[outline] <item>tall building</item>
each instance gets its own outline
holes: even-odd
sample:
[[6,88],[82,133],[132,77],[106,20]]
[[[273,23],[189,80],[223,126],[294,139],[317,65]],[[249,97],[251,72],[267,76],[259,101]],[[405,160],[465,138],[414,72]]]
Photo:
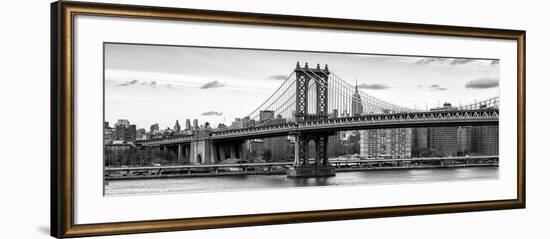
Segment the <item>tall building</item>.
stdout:
[[264,121],[262,125],[275,125],[282,124],[286,123],[286,119],[281,116],[282,115],[277,115],[277,117],[276,118],[272,118],[268,120]]
[[118,119],[116,124],[115,122],[115,128],[120,125],[124,126],[122,127],[128,128],[130,124],[129,120],[125,119],[119,119]]
[[457,132],[458,127],[439,127],[429,128],[428,133],[428,142],[429,146],[432,156],[438,157],[457,156],[458,149],[458,145]]
[[263,141],[263,150],[264,160],[269,162],[278,161],[286,161],[288,149],[288,144],[289,146],[290,142],[287,136],[278,136],[280,137],[275,137],[265,138],[261,141]]
[[457,107],[453,107],[451,103],[446,102],[442,105],[444,106],[432,108],[431,107],[430,111],[444,111],[451,110],[455,110],[459,109]]
[[109,123],[108,122],[104,122],[104,143],[105,145],[110,144],[116,139],[115,136],[115,129],[111,127],[109,127]]
[[193,129],[195,130],[199,129],[199,126],[198,121],[199,120],[195,119],[193,121]]
[[136,125],[132,125],[134,124],[130,125],[129,126],[126,130],[125,134],[124,139],[126,142],[134,142],[136,139],[137,132]]
[[132,142],[136,140],[136,125],[125,124],[128,121],[120,123],[120,119],[115,125],[116,125],[114,132],[114,140],[126,141],[127,142]]
[[150,126],[150,132],[152,135],[158,133],[159,133],[160,130],[159,125],[160,124],[156,123]]
[[230,127],[233,128],[242,128],[242,122],[241,118],[235,118],[235,120],[231,123]]
[[412,156],[429,156],[428,135],[428,128],[413,128],[411,132],[412,133],[411,138],[412,149],[411,150]]
[[221,123],[219,123],[217,127],[217,129],[226,129],[227,127],[225,124]]
[[457,130],[457,155],[461,156],[468,155],[471,153],[472,145],[472,127],[468,126],[459,126]]
[[191,129],[191,121],[188,119],[186,119],[185,124],[185,131],[190,131]]
[[360,94],[359,93],[357,83],[356,81],[355,91],[352,97],[352,116],[357,116],[362,114],[363,112],[363,107]]
[[[428,129],[428,144],[430,152],[430,156],[438,157],[457,156],[458,154],[458,127],[434,127]],[[440,107],[431,108],[430,111],[441,111],[456,110],[457,108],[452,106],[451,103],[446,102]]]
[[181,127],[178,120],[176,120],[176,122],[174,126],[174,131],[175,133],[179,133],[181,131]]
[[232,122],[230,127],[233,128],[244,128],[252,126],[256,124],[256,121],[247,116],[248,117],[240,118],[235,118],[235,121]]
[[[339,141],[340,145],[340,150],[339,148],[340,155],[360,154],[360,140],[362,136],[360,131],[341,131],[336,134],[337,138],[338,137],[337,141]],[[329,140],[330,142],[330,137]]]
[[360,149],[361,155],[371,158],[411,158],[411,142],[412,128],[398,128],[396,129],[383,129],[363,130],[360,140]]
[[266,121],[271,120],[275,118],[275,112],[271,110],[264,110],[260,111],[260,117],[259,121],[260,123]]
[[479,155],[499,155],[499,130],[498,126],[473,126],[472,129],[472,154]]
[[242,121],[243,121],[243,127],[250,127],[256,124],[256,121],[254,119],[250,119],[250,118],[251,117],[248,116],[244,117]]
[[341,135],[340,137],[341,132],[337,132],[336,135],[330,135],[328,139],[327,146],[327,154],[329,158],[334,158],[342,155],[346,153],[346,149],[344,145],[344,140],[343,142]]
[[115,140],[125,140],[126,136],[126,133],[127,129],[124,125],[120,124],[115,124]]
[[147,137],[146,130],[143,128],[141,128],[136,130],[136,139],[140,140],[144,140],[148,138]]
[[263,145],[264,141],[260,139],[251,139],[253,140],[248,140],[246,141],[247,145],[247,160],[253,161],[257,159],[261,156],[263,155]]

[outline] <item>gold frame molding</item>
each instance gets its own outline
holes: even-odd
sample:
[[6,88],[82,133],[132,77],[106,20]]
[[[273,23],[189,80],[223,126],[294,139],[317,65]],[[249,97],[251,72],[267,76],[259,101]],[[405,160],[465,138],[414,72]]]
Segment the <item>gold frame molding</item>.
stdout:
[[[525,84],[526,68],[525,61],[526,31],[466,27],[341,19],[267,14],[187,9],[142,6],[60,1],[51,4],[51,161],[51,235],[56,238],[168,231],[277,224],[401,216],[463,212],[489,210],[525,208],[526,193],[525,184]],[[73,138],[74,127],[73,56],[73,24],[75,15],[87,15],[172,20],[195,21],[311,28],[399,33],[513,40],[517,42],[517,181],[517,199],[484,201],[368,208],[361,208],[247,215],[175,219],[89,224],[74,224],[74,217]]]

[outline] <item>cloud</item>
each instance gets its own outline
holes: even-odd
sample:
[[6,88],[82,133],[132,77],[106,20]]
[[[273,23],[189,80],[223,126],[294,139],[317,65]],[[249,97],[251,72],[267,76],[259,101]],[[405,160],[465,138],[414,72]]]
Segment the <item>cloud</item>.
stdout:
[[380,90],[382,90],[390,88],[390,87],[384,84],[380,84],[377,83],[373,84],[360,84],[356,87],[363,89]]
[[130,80],[132,81],[127,81],[123,83],[116,85],[121,87],[133,85],[139,82],[138,80]]
[[433,84],[429,86],[430,91],[444,91],[448,90],[447,88],[443,87],[442,87],[438,84]]
[[211,111],[207,111],[209,112],[205,112],[200,115],[204,116],[219,116],[223,115],[223,112]]
[[497,87],[499,86],[499,79],[497,78],[481,78],[473,80],[465,84],[465,88],[472,89],[485,89]]
[[430,90],[431,91],[444,91],[448,90],[448,88],[442,87],[438,84],[433,84],[431,85],[418,85],[419,88],[425,88]]
[[285,75],[272,75],[268,77],[268,79],[273,80],[285,80],[289,77]]
[[449,89],[442,87],[435,87],[437,88],[432,88],[429,90],[434,91],[445,91]]
[[226,85],[222,83],[221,83],[216,80],[217,81],[214,81],[208,82],[204,84],[201,87],[200,85],[200,89],[205,89],[216,88],[223,87]]
[[[130,80],[132,81],[127,81],[123,83],[117,85],[117,86],[122,87],[124,87],[133,85],[137,85],[150,86],[150,87],[155,88],[157,84],[157,82],[155,81],[146,81]],[[167,88],[172,88],[172,84],[167,84]]]
[[452,66],[459,65],[467,64],[471,62],[475,61],[475,59],[454,58],[450,58],[432,57],[425,57],[427,58],[423,58],[416,61],[415,64],[424,65],[430,64],[432,63],[447,64]]

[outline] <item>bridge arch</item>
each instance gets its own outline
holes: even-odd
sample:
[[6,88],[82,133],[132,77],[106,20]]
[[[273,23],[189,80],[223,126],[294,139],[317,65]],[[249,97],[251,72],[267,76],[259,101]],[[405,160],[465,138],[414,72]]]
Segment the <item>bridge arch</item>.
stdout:
[[308,139],[306,145],[307,145],[306,158],[307,163],[305,164],[310,164],[312,158],[316,165],[317,163],[318,145],[318,144],[317,140],[313,137],[312,137]]
[[318,105],[317,98],[317,84],[315,80],[311,79],[310,79],[308,83],[307,94],[307,102],[308,106],[307,107],[307,114],[311,114],[312,115],[317,114],[317,103]]

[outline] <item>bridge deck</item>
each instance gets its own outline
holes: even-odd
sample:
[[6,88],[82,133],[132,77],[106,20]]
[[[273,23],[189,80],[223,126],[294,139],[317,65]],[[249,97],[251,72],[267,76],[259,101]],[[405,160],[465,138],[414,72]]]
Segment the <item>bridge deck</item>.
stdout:
[[[456,126],[465,125],[498,125],[499,119],[499,109],[479,109],[477,110],[460,110],[416,112],[365,115],[352,117],[333,118],[292,123],[247,128],[212,131],[209,133],[207,138],[213,140],[239,140],[280,136],[295,134],[302,132],[314,132],[318,131],[323,132],[386,128],[434,127]],[[155,146],[175,144],[188,143],[199,139],[192,135],[183,135],[156,139],[139,141],[135,144],[146,146]]]

